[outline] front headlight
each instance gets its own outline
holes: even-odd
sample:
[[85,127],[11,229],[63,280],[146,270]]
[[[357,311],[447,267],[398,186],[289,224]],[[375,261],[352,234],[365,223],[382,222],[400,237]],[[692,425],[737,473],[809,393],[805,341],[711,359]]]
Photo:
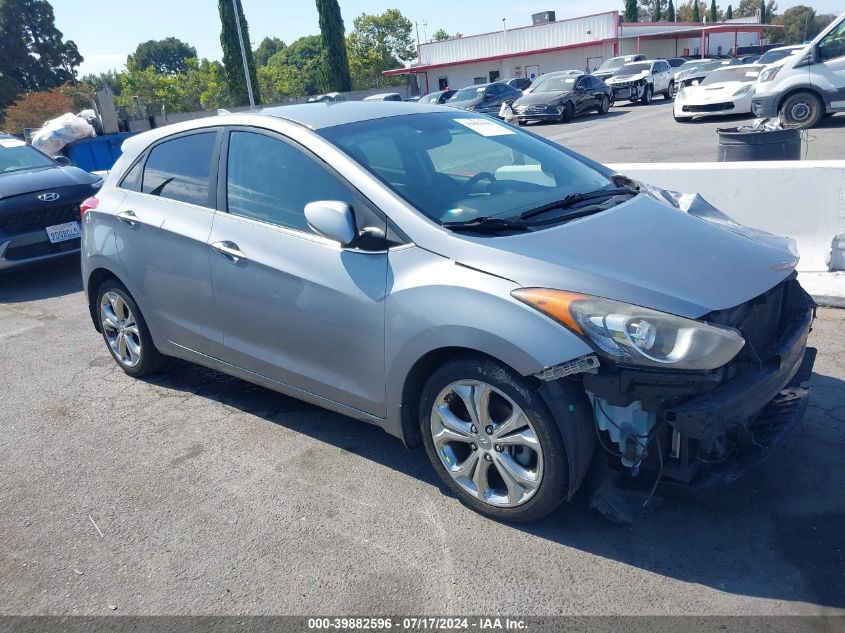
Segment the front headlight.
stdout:
[[748,92],[752,90],[753,86],[750,84],[746,84],[735,92],[732,96],[734,97],[741,96],[748,93]]
[[549,316],[586,339],[603,355],[617,362],[656,367],[686,370],[710,370],[723,366],[736,356],[746,342],[737,331],[637,306],[603,298],[544,288],[523,288],[511,292],[515,298]]
[[761,72],[759,76],[758,81],[762,82],[766,82],[771,81],[775,79],[782,66],[777,66],[765,69]]

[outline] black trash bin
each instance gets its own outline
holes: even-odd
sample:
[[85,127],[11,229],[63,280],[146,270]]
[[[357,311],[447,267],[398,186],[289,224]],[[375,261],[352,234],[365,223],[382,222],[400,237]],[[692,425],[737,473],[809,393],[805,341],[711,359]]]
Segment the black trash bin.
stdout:
[[800,131],[794,128],[773,130],[747,131],[741,131],[737,128],[717,129],[719,140],[718,162],[742,161],[801,160],[801,144]]

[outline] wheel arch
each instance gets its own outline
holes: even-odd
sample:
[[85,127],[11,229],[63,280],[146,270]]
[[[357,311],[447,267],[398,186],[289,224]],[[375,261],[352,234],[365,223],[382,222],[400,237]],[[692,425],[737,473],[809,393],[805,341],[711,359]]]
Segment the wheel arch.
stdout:
[[98,292],[101,285],[108,279],[114,279],[123,284],[119,277],[110,269],[104,267],[100,267],[93,270],[88,276],[86,282],[86,296],[88,305],[89,313],[95,328],[99,332],[101,331],[96,306]]
[[784,102],[792,95],[802,92],[806,92],[811,94],[817,98],[822,105],[823,110],[826,111],[828,106],[823,94],[814,86],[810,84],[798,84],[800,85],[793,86],[784,91],[778,98],[776,107],[778,115],[779,115]]

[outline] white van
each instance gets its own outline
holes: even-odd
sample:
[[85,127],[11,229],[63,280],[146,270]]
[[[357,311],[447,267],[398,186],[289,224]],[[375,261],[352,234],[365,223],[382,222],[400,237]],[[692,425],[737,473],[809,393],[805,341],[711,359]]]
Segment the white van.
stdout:
[[779,117],[783,124],[790,127],[808,128],[817,124],[822,117],[845,111],[845,14],[842,14],[813,40],[802,53],[789,56],[782,60],[768,66],[760,73],[752,102],[752,111],[758,117]]

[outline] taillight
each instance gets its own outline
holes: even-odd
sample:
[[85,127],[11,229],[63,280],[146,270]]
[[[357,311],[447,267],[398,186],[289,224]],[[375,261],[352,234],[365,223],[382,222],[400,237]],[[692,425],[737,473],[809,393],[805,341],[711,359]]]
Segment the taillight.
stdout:
[[85,213],[98,207],[99,202],[98,198],[94,197],[89,197],[81,203],[80,208],[80,220],[82,220]]

